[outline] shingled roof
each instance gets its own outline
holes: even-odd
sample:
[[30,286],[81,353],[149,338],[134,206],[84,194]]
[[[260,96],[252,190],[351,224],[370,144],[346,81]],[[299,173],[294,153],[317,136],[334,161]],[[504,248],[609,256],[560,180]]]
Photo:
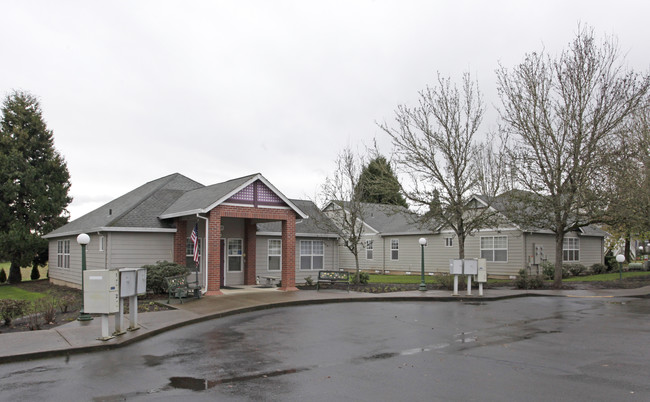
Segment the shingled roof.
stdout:
[[159,215],[184,194],[189,191],[204,187],[203,185],[180,174],[176,173],[149,182],[139,187],[69,223],[43,236],[45,238],[51,238],[74,235],[86,232],[126,229],[145,228],[150,230],[163,229],[170,229],[172,223],[158,219]]
[[[299,208],[307,214],[310,218],[297,221],[295,231],[297,236],[328,237],[336,238],[339,235],[327,229],[334,226],[330,223],[330,219],[311,201],[307,200],[292,199],[291,201]],[[266,222],[257,224],[258,234],[265,235],[277,235],[281,234],[281,222]]]
[[[406,208],[401,206],[384,204],[368,203],[361,203],[363,222],[380,235],[398,235],[421,234],[433,233],[430,228],[423,227],[420,216]],[[347,207],[348,202],[333,201],[325,208],[327,209],[334,205]]]

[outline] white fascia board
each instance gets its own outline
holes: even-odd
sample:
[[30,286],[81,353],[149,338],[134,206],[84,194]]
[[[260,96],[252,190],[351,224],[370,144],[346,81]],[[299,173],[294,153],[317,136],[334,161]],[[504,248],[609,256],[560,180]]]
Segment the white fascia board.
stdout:
[[438,234],[437,232],[427,231],[422,231],[420,232],[401,232],[385,233],[381,233],[380,235],[381,237],[394,236],[405,236],[414,235],[412,236],[421,235],[433,235]]
[[166,214],[159,216],[159,219],[167,219],[185,216],[193,215],[207,212],[201,209],[194,209],[196,210],[184,211],[183,211],[175,213]]
[[152,233],[174,233],[178,230],[174,228],[157,228],[135,227],[97,227],[86,230],[76,230],[68,232],[58,233],[53,235],[49,234],[41,237],[45,239],[64,237],[74,236],[83,233],[110,232],[129,232]]
[[[335,234],[323,233],[296,233],[295,236],[298,237],[304,237],[325,238],[338,238],[339,236]],[[258,232],[257,231],[256,236],[272,236],[281,237],[281,232]]]

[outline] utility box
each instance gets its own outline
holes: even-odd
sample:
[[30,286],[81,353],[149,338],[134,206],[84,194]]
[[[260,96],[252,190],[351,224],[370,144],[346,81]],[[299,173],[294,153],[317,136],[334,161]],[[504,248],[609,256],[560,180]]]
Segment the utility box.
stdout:
[[482,283],[488,282],[487,281],[487,260],[482,258],[477,260],[478,261],[478,265],[477,282]]
[[477,275],[478,273],[478,261],[475,259],[466,259],[464,260],[463,273],[466,275]]
[[448,272],[452,275],[462,275],[463,273],[463,260],[461,259],[450,259],[449,262],[450,272]]
[[146,287],[147,273],[145,268],[119,268],[120,276],[120,297],[129,297],[137,295],[142,295],[146,294]]
[[84,313],[90,313],[107,314],[114,313],[119,311],[119,274],[117,270],[87,270],[83,272],[84,288]]

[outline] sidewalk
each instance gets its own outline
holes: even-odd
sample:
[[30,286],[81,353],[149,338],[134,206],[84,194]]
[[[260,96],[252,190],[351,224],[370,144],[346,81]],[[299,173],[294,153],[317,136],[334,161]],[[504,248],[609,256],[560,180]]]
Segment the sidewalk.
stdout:
[[[634,289],[564,290],[534,290],[488,289],[484,291],[484,296],[478,296],[478,289],[473,289],[471,297],[467,295],[465,289],[459,292],[459,296],[452,296],[452,292],[445,290],[413,291],[375,294],[337,290],[305,291],[283,292],[276,289],[263,289],[248,287],[238,290],[222,290],[224,294],[220,296],[209,296],[196,300],[189,299],[182,304],[172,300],[173,309],[170,310],[138,314],[139,329],[105,341],[96,339],[101,335],[101,320],[97,318],[87,322],[72,322],[47,330],[0,334],[0,364],[5,363],[39,358],[105,350],[123,346],[145,339],[165,331],[187,325],[224,316],[263,309],[284,306],[339,302],[383,301],[491,301],[518,297],[539,296],[601,298],[620,297],[647,297],[650,293],[650,286]],[[109,333],[114,332],[115,320],[114,316],[109,316]],[[124,315],[125,327],[129,327],[128,316]]]

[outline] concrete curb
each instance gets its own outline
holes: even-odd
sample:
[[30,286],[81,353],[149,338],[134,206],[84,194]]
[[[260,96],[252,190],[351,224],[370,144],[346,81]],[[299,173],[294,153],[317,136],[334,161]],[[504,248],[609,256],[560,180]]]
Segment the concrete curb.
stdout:
[[[41,350],[25,353],[1,356],[0,364],[61,356],[110,350],[130,345],[171,330],[207,321],[239,314],[276,308],[337,303],[378,302],[411,302],[415,301],[448,302],[488,302],[528,297],[565,297],[606,298],[622,297],[639,298],[650,298],[650,293],[628,294],[619,295],[615,294],[609,295],[586,295],[554,294],[524,291],[500,296],[468,296],[464,295],[454,296],[399,295],[395,296],[385,295],[379,296],[345,297],[317,298],[263,303],[229,309],[213,313],[209,313],[178,321],[161,327],[142,331],[127,338],[115,338],[115,342],[48,350]],[[52,330],[65,339],[56,328]],[[169,306],[173,309],[180,310],[176,307]]]

